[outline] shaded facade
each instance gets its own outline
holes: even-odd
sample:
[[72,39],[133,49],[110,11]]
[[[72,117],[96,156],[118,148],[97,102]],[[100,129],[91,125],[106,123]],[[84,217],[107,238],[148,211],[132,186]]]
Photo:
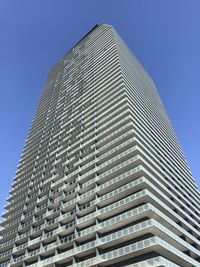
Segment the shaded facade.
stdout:
[[99,267],[107,266],[118,267],[124,266],[135,267],[157,266],[184,267],[200,266],[200,195],[153,82],[126,46],[112,26],[104,24],[96,26],[83,38],[56,64],[51,68],[26,142],[3,216],[0,245],[0,267],[11,266],[21,267],[25,266],[40,267],[44,266]]

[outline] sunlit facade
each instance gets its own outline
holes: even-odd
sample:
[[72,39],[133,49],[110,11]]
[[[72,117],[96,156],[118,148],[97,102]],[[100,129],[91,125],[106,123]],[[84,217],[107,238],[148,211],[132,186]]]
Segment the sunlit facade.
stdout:
[[0,267],[10,266],[15,267],[29,266],[34,267],[67,267],[120,267],[124,266],[131,267],[165,266],[170,267],[200,267],[200,195],[153,82],[129,50],[112,26],[104,24],[98,24],[86,35],[56,64],[51,68],[25,145],[3,217],[0,244]]

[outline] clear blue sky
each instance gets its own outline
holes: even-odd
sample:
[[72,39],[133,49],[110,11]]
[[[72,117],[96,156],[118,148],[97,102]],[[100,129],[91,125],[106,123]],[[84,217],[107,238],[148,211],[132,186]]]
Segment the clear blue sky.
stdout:
[[46,78],[48,69],[61,57],[86,33],[97,23],[104,22],[113,25],[142,64],[155,82],[192,171],[200,188],[200,164],[199,160],[200,148],[200,28],[200,0],[194,0],[78,0],[0,0],[0,80],[1,84],[0,113],[1,136],[0,141],[0,211],[2,211],[20,156],[42,88]]

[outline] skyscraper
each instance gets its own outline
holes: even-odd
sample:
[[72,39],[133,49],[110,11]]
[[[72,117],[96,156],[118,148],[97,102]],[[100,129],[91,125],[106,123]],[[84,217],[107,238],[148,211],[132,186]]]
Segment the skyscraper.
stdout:
[[77,43],[60,61],[51,68],[25,145],[8,200],[8,204],[3,216],[0,245],[0,267],[11,266],[22,267],[26,266],[39,267],[45,266],[98,267],[108,266],[117,267],[127,266],[132,267],[162,266],[173,267],[181,266],[185,267],[200,266],[200,195],[153,82],[123,42],[111,25],[101,24],[96,26]]

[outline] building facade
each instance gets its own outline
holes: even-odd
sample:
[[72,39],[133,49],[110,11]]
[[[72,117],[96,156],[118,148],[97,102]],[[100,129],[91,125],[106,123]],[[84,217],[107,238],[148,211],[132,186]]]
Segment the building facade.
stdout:
[[47,266],[52,267],[102,267],[106,266],[119,267],[125,266],[134,267],[160,266],[175,267],[200,267],[200,196],[175,134],[160,99],[153,82],[129,50],[112,26],[104,24],[98,24],[86,35],[56,64],[51,68],[25,145],[3,216],[0,244],[0,266],[22,267],[26,266],[37,267]]

